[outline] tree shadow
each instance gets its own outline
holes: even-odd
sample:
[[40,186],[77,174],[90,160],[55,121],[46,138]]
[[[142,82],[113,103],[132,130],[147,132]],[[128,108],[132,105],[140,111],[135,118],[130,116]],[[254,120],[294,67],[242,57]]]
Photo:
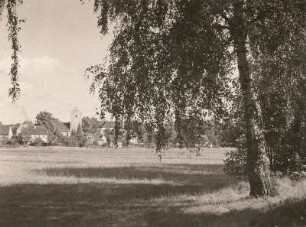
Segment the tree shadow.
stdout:
[[[75,168],[47,169],[37,172],[51,176],[73,176],[80,177],[123,178],[127,179],[142,178],[153,179],[158,177],[166,180],[170,179],[178,184],[136,184],[130,183],[126,184],[106,183],[70,184],[23,184],[0,187],[0,226],[151,226],[156,227],[161,226],[165,227],[226,226],[301,226],[306,223],[301,218],[301,212],[306,210],[306,201],[287,203],[269,210],[258,210],[253,209],[235,210],[223,214],[205,213],[186,213],[183,208],[187,206],[194,206],[193,201],[180,204],[173,203],[166,206],[156,199],[162,197],[170,197],[176,195],[196,194],[205,192],[209,193],[226,187],[237,182],[222,173],[222,166],[199,165],[190,167],[178,166],[166,166],[166,170],[161,170],[159,166],[148,171],[148,166],[101,168]],[[192,170],[203,170],[203,174],[197,173],[192,174]],[[182,171],[167,171],[173,168],[178,169],[182,167]],[[207,173],[214,168],[215,173]],[[184,168],[190,170],[189,172],[183,172]]]
[[285,227],[292,226],[306,226],[306,199],[301,199],[303,200],[295,201],[289,201],[289,200],[282,204],[262,214],[260,218],[256,219],[253,220],[252,225],[255,226],[281,226]]
[[223,165],[207,165],[165,164],[163,165],[156,165],[152,166],[138,165],[118,167],[108,167],[86,168],[48,168],[34,171],[35,173],[50,176],[78,177],[95,178],[105,178],[128,179],[146,179],[150,180],[157,179],[161,179],[182,184],[195,185],[204,185],[209,188],[210,186],[213,188],[219,184],[223,185],[223,183],[236,180],[232,177],[226,176],[223,171]]
[[[159,204],[150,201],[155,198],[171,196],[183,194],[193,194],[216,190],[227,186],[236,180],[223,174],[222,165],[166,165],[149,167],[145,166],[101,168],[57,168],[38,170],[35,171],[36,174],[42,174],[46,177],[61,176],[84,178],[82,177],[127,179],[127,183],[121,184],[115,182],[109,183],[68,184],[22,184],[9,186],[0,188],[0,225],[11,226],[28,224],[32,226],[34,224],[53,225],[73,225],[82,226],[84,221],[84,226],[92,226],[98,223],[104,226],[110,226],[119,223],[124,224],[126,218],[128,222],[132,220],[140,225],[144,224],[142,219],[139,214],[147,215],[152,210],[159,209]],[[152,184],[149,180],[147,183],[128,183],[128,179],[161,179],[168,180],[175,183]]]
[[[166,164],[168,165],[150,166],[150,167],[142,165],[137,166],[119,167],[82,168],[50,168],[39,170],[35,170],[36,173],[51,177],[55,176],[85,178],[94,178],[113,179],[112,184],[95,184],[98,185],[102,185],[103,189],[107,190],[111,187],[112,193],[108,195],[110,200],[114,201],[122,201],[134,199],[147,199],[165,196],[183,194],[195,194],[204,192],[209,192],[220,189],[229,185],[237,182],[237,180],[224,174],[222,165],[186,165],[174,164],[176,165]],[[116,183],[116,180],[121,180],[123,179],[127,181],[124,184]],[[149,180],[162,180],[161,183],[155,184]],[[136,184],[132,180],[144,180]]]
[[[192,214],[183,212],[180,206],[163,207],[159,204],[153,203],[152,204],[140,202],[145,200],[145,197],[141,200],[135,199],[135,196],[129,196],[136,192],[127,189],[129,188],[116,185],[90,184],[64,185],[34,185],[28,184],[0,188],[0,226],[141,226],[164,227],[229,226],[305,226],[306,214],[305,216],[306,200],[295,202],[288,202],[272,209],[268,210],[248,209],[220,214],[204,213]],[[142,185],[137,185],[139,187],[143,189]]]

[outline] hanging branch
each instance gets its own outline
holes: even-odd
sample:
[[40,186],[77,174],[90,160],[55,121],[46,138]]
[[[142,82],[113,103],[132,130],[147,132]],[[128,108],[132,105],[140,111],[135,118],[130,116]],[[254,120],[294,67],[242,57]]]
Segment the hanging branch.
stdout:
[[19,78],[18,74],[20,65],[19,62],[18,51],[19,53],[21,47],[18,39],[18,35],[21,29],[22,28],[18,25],[22,22],[24,22],[24,20],[20,20],[17,15],[16,5],[17,7],[17,5],[22,3],[22,0],[9,0],[7,3],[7,20],[8,18],[7,25],[9,34],[8,35],[9,40],[11,43],[12,53],[11,58],[12,60],[11,67],[9,75],[11,78],[11,88],[9,88],[9,95],[14,103],[18,98],[20,94],[20,89]]

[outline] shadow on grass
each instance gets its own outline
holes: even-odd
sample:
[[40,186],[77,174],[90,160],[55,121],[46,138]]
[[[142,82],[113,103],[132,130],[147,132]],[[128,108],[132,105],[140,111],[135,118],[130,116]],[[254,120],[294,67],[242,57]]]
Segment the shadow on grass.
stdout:
[[214,189],[219,186],[223,186],[229,183],[227,182],[235,179],[224,175],[223,169],[223,165],[203,165],[169,164],[165,165],[161,165],[147,166],[139,165],[123,167],[109,167],[87,168],[49,168],[35,171],[36,173],[51,176],[77,177],[96,178],[104,178],[129,179],[146,179],[150,180],[157,179],[161,179],[181,184],[196,185],[205,185],[205,190],[210,188]]
[[[189,194],[193,195],[198,193],[209,192],[220,189],[238,181],[224,174],[222,165],[181,165],[177,164],[169,165],[146,166],[116,167],[110,167],[106,168],[102,167],[98,168],[51,168],[35,171],[36,173],[46,175],[50,177],[55,176],[84,178],[95,178],[114,179],[113,184],[96,184],[98,185],[102,185],[103,190],[111,188],[111,193],[107,195],[112,202],[120,201],[120,202],[133,199],[149,199],[164,196],[171,196],[183,194]],[[149,180],[154,180],[156,179],[164,180],[165,183],[154,184]],[[126,184],[116,184],[116,179],[121,180],[126,180]],[[140,183],[134,184],[133,180],[142,180]],[[195,173],[191,171],[197,171]]]
[[157,204],[140,203],[128,194],[132,192],[125,187],[112,185],[85,184],[83,185],[19,185],[0,188],[0,226],[132,226],[173,227],[218,226],[306,226],[305,218],[306,200],[293,203],[287,203],[279,207],[266,211],[247,209],[240,211],[233,211],[220,215],[203,213],[201,214],[184,214],[178,206],[174,206],[165,208],[161,207]]
[[[163,226],[189,227],[202,226],[274,226],[279,223],[285,226],[299,225],[303,223],[300,213],[306,209],[305,201],[285,205],[266,211],[247,209],[240,211],[232,211],[221,215],[203,213],[199,214],[189,214],[182,212],[182,205],[174,204],[166,206],[153,199],[163,196],[181,195],[215,191],[236,182],[231,178],[222,173],[222,166],[199,165],[190,167],[194,170],[212,170],[216,173],[196,174],[181,172],[162,171],[159,167],[150,168],[143,166],[130,167],[63,169],[47,169],[42,171],[51,177],[55,175],[84,177],[125,178],[125,179],[140,178],[152,179],[157,177],[179,183],[178,185],[166,184],[114,184],[107,183],[71,184],[51,184],[47,185],[33,184],[14,185],[0,188],[0,226],[130,226],[150,226],[154,227]],[[166,168],[180,169],[180,166],[167,166]],[[300,212],[295,215],[285,212],[289,209],[293,209],[291,213]],[[188,206],[187,202],[183,206]],[[288,219],[284,218],[287,214]]]

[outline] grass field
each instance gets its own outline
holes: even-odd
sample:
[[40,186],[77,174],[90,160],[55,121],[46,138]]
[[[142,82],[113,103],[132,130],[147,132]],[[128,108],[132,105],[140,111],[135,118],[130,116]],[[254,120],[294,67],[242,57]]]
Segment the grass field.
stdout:
[[184,226],[188,227],[203,226],[306,226],[306,181],[294,183],[287,179],[277,180],[279,195],[271,198],[248,198],[248,187],[247,183],[225,175],[223,171],[223,163],[224,153],[228,149],[203,149],[200,156],[173,149],[166,152],[160,162],[153,150],[141,148],[117,149],[49,148],[30,148],[0,149],[0,226],[136,226]]

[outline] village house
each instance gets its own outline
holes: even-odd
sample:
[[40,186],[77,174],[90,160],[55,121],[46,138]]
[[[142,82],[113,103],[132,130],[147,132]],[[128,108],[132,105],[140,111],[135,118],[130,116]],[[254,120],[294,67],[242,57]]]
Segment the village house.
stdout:
[[17,132],[20,132],[16,135],[27,135],[31,138],[29,138],[29,142],[33,142],[37,139],[41,139],[43,142],[47,143],[48,141],[48,131],[45,127],[41,126],[40,126],[31,125],[27,127],[23,127]]
[[70,137],[71,133],[69,128],[67,127],[65,123],[58,121],[55,127],[56,127],[56,131],[60,134],[65,137]]

